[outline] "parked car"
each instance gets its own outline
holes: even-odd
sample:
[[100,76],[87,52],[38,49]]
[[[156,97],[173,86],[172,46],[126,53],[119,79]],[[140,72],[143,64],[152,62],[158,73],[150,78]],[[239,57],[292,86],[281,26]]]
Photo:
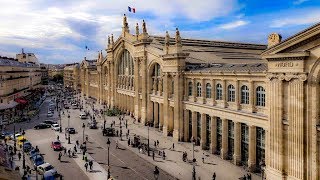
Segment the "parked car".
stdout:
[[[19,133],[16,133],[15,136],[16,139],[21,136],[23,135]],[[10,138],[10,139],[14,139],[14,135],[12,134]]]
[[53,116],[53,112],[49,111],[47,114],[47,117],[52,117]]
[[102,130],[103,136],[114,136],[115,132],[115,129],[113,128],[107,127],[109,128],[106,128]]
[[62,146],[60,141],[56,140],[57,141],[53,141],[51,144],[51,148],[55,151],[56,150],[62,150]]
[[60,129],[60,128],[59,124],[52,124],[51,127],[52,130],[59,131]]
[[34,125],[34,129],[44,129],[52,127],[48,124],[42,123],[39,124],[35,126]]
[[82,113],[79,115],[80,119],[86,119],[87,117],[85,113]]
[[25,141],[23,144],[23,146],[24,152],[28,152],[32,149],[32,145],[29,141]]
[[33,157],[32,160],[34,166],[38,166],[44,163],[44,160],[42,156],[41,155],[37,155]]
[[57,174],[56,168],[55,170],[54,167],[48,163],[43,163],[45,164],[42,164],[38,166],[37,165],[37,169],[39,173],[40,175],[41,173],[41,175],[47,172],[51,172],[53,175]]
[[43,123],[51,125],[54,124],[56,124],[56,122],[50,120],[47,120],[43,121]]
[[33,149],[28,152],[30,160],[31,159],[35,156],[38,155],[40,155],[38,151],[35,149]]
[[90,123],[89,128],[92,129],[97,129],[98,127],[97,128],[97,123]]
[[66,128],[66,131],[71,134],[75,134],[75,132],[76,132],[74,128],[70,127],[72,128]]

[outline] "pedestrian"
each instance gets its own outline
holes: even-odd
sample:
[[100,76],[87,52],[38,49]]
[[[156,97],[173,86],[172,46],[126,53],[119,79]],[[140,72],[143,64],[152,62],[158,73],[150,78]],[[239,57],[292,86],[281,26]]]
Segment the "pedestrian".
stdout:
[[165,154],[165,151],[163,149],[162,155],[164,161],[166,156]]
[[205,155],[203,151],[202,160],[203,164],[204,163]]
[[87,172],[88,167],[88,164],[87,161],[84,165],[84,166]]
[[157,140],[157,146],[159,146],[159,140]]
[[118,136],[119,132],[120,131],[116,130],[116,136]]
[[129,129],[127,129],[127,133],[129,136],[130,132]]
[[130,146],[130,137],[128,140],[128,146]]
[[67,133],[65,133],[65,139],[67,139]]
[[91,160],[90,159],[89,164],[90,170],[92,170],[93,166],[92,168],[93,164],[93,161]]
[[19,162],[21,160],[21,156],[22,156],[20,152],[20,150],[18,154]]
[[174,150],[174,146],[175,146],[173,142],[172,146],[172,150]]
[[214,171],[212,178],[212,180],[216,180],[216,173]]
[[247,174],[247,180],[251,180],[251,174],[249,174],[251,173]]
[[71,151],[72,150],[68,149],[68,156],[71,157]]
[[116,149],[120,148],[118,146],[118,141],[116,141]]
[[157,147],[157,143],[158,142],[154,141],[154,146]]
[[58,160],[61,162],[61,158],[62,154],[60,151],[59,154]]
[[155,160],[155,152],[153,150],[152,153],[153,160]]
[[65,147],[63,148],[64,152],[64,157],[67,153],[67,151]]
[[57,135],[57,139],[59,142],[59,135]]

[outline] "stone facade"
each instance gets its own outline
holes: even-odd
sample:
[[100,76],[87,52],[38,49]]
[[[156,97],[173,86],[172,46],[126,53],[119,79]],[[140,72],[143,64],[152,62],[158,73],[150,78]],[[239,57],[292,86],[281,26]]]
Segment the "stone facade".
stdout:
[[230,160],[237,165],[246,165],[250,171],[260,171],[264,161],[266,165],[265,172],[266,178],[271,180],[282,179],[319,179],[320,175],[319,162],[319,136],[320,127],[319,116],[320,46],[320,24],[311,27],[281,42],[281,36],[275,33],[271,34],[268,39],[268,46],[253,44],[186,39],[182,39],[177,28],[175,38],[171,38],[167,32],[165,37],[152,36],[148,34],[145,21],[143,21],[141,34],[137,23],[135,34],[130,34],[126,16],[124,16],[121,36],[115,42],[112,34],[108,39],[107,54],[106,58],[99,52],[97,61],[84,60],[81,64],[80,73],[81,94],[95,98],[100,103],[105,103],[109,108],[116,107],[127,113],[132,115],[142,124],[150,124],[162,131],[164,136],[171,136],[177,141],[189,141],[194,138],[196,144],[218,155],[223,159]]
[[68,87],[74,89],[72,90],[80,91],[81,88],[80,83],[80,65],[76,63],[77,64],[72,64],[66,65],[63,72],[64,86],[64,87]]

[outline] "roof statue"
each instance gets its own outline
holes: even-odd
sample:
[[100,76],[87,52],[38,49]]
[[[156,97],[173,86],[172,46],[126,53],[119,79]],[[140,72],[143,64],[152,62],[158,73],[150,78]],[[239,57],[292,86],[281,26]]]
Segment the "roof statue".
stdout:
[[110,45],[110,36],[108,36],[108,45]]
[[111,45],[115,44],[114,43],[113,33],[112,35],[111,33]]
[[136,24],[136,34],[138,37],[139,33],[139,27],[137,22]]
[[169,31],[166,31],[165,42],[165,46],[169,46],[170,44],[170,36],[168,32]]
[[124,14],[123,19],[123,30],[127,32],[129,32],[129,28],[127,20],[126,14]]
[[176,34],[175,39],[176,45],[181,45],[181,40],[180,33],[177,27],[176,30]]
[[143,33],[146,34],[147,32],[146,24],[144,20],[143,21],[142,27],[143,29]]
[[280,34],[276,33],[273,33],[269,35],[268,38],[268,48],[275,45],[280,43],[282,38]]

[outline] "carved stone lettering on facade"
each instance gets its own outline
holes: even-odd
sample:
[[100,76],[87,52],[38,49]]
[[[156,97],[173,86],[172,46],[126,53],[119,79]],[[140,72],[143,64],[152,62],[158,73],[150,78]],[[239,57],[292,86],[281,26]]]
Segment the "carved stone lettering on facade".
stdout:
[[292,62],[278,62],[280,63],[276,63],[275,66],[276,67],[293,67],[294,65],[294,63]]

